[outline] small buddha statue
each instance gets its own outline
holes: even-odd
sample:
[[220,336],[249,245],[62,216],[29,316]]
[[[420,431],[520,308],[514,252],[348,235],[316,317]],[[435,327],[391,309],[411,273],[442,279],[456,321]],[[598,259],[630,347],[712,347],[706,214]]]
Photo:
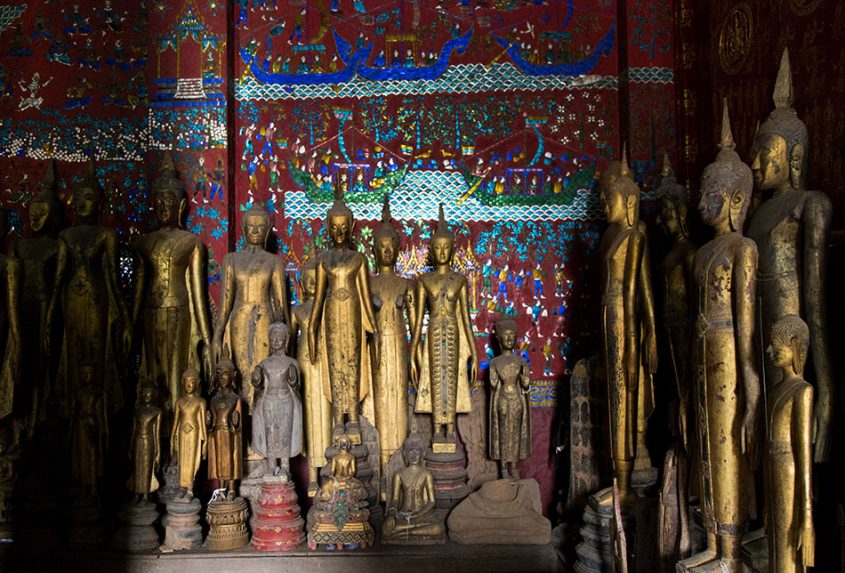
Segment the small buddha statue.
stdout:
[[158,489],[159,483],[155,474],[160,465],[160,431],[162,410],[154,404],[155,386],[150,383],[145,383],[140,387],[139,402],[135,409],[130,440],[130,454],[132,465],[132,473],[127,484],[128,488],[136,494],[136,500],[139,504],[148,502],[150,494]]
[[[361,444],[359,416],[360,403],[368,394],[371,383],[371,369],[367,333],[374,336],[376,364],[380,364],[378,334],[370,289],[366,262],[363,256],[350,246],[354,224],[353,215],[339,191],[327,217],[327,226],[332,245],[328,251],[320,255],[317,263],[315,295],[308,327],[308,345],[311,362],[323,361],[324,371],[329,375],[324,379],[324,391],[331,403],[332,432],[335,436],[345,432],[353,444]],[[318,348],[318,330],[322,343]],[[344,421],[348,422],[344,430]]]
[[769,557],[769,571],[780,573],[802,573],[814,565],[815,539],[813,523],[812,484],[812,449],[813,387],[803,380],[803,370],[808,351],[810,334],[807,324],[797,315],[786,315],[772,325],[769,345],[767,353],[772,363],[781,373],[767,397],[769,437],[766,470],[767,526]]
[[299,369],[296,360],[287,356],[285,350],[287,346],[290,329],[284,322],[274,322],[269,328],[269,342],[271,354],[258,365],[252,375],[252,383],[256,390],[256,399],[252,423],[252,445],[255,452],[265,458],[264,466],[261,470],[263,476],[289,476],[289,459],[296,456],[302,451],[302,406],[299,394]]
[[202,241],[191,232],[181,229],[180,225],[187,203],[184,187],[177,177],[171,154],[167,153],[163,157],[159,176],[151,184],[152,206],[159,229],[140,237],[135,246],[143,261],[139,269],[134,311],[135,318],[143,311],[143,337],[142,370],[147,380],[165,380],[165,387],[160,389],[164,396],[164,404],[169,420],[180,396],[180,379],[188,366],[191,353],[195,351],[198,341],[202,341],[203,362],[207,375],[211,370],[210,352],[211,332],[206,289],[206,250]]
[[387,504],[386,516],[381,528],[382,543],[415,544],[445,543],[445,525],[435,514],[435,496],[433,474],[423,464],[424,444],[415,432],[405,439],[403,446],[403,455],[407,466],[393,476],[391,496]]
[[528,401],[528,394],[530,387],[530,369],[524,358],[514,352],[517,339],[517,324],[512,318],[506,318],[498,321],[495,326],[496,334],[502,353],[490,360],[489,369],[491,392],[489,411],[489,433],[490,459],[498,461],[502,478],[520,480],[517,462],[530,456],[531,446],[530,411]]
[[657,370],[657,358],[654,305],[650,277],[650,267],[645,225],[639,218],[639,188],[632,178],[623,147],[622,160],[611,162],[601,177],[598,187],[609,226],[601,241],[602,266],[602,314],[601,331],[603,340],[609,403],[610,448],[614,474],[618,481],[620,496],[624,500],[630,497],[635,458],[648,457],[644,442],[645,424],[653,406],[650,374]]
[[208,453],[208,478],[218,480],[220,487],[226,489],[225,499],[233,501],[236,497],[236,480],[241,480],[243,459],[242,442],[242,425],[243,419],[242,402],[233,387],[236,369],[226,349],[224,356],[217,364],[216,371],[217,392],[210,402],[209,410],[206,414],[206,424],[209,428],[208,433],[209,446]]
[[393,225],[389,210],[388,195],[385,195],[382,222],[374,232],[373,249],[379,273],[371,279],[371,288],[379,335],[381,362],[375,370],[373,381],[375,400],[375,425],[379,432],[381,475],[386,477],[386,470],[390,455],[401,447],[408,433],[408,372],[409,350],[407,337],[409,317],[414,311],[413,299],[415,287],[414,281],[399,276],[394,270],[399,253],[400,239]]
[[[326,465],[325,451],[331,443],[331,424],[330,403],[324,391],[324,381],[325,377],[322,360],[312,363],[308,355],[307,335],[316,284],[316,259],[311,259],[302,267],[300,282],[303,302],[291,310],[291,324],[292,338],[298,337],[296,358],[301,370],[300,374],[303,391],[303,400],[304,452],[307,458],[309,481],[307,493],[309,497],[314,497],[318,491],[318,477],[320,469]],[[320,347],[323,343],[323,338],[317,338],[318,353],[324,352]]]
[[98,479],[103,475],[105,453],[108,449],[109,435],[106,396],[103,390],[96,386],[93,367],[89,365],[80,366],[81,386],[72,399],[71,410],[71,473],[81,486],[83,496],[96,497]]
[[[809,326],[811,355],[818,399],[814,411],[815,443],[815,462],[824,462],[829,459],[832,436],[832,421],[835,397],[834,379],[828,342],[826,299],[825,295],[827,246],[833,207],[826,193],[807,190],[809,139],[807,129],[792,107],[793,90],[788,50],[784,50],[774,92],[775,108],[758,130],[754,140],[751,164],[755,185],[763,194],[763,200],[753,215],[748,230],[748,236],[756,241],[759,252],[758,291],[761,303],[763,339],[767,339],[772,325],[781,317],[792,314],[801,316]],[[776,381],[781,372],[766,362],[764,371],[767,388]]]
[[742,235],[743,224],[752,195],[753,179],[751,171],[736,154],[725,99],[720,150],[715,161],[704,169],[701,186],[702,193],[698,208],[703,222],[714,229],[715,238],[698,249],[694,257],[693,268],[697,292],[696,345],[696,404],[701,482],[701,503],[704,526],[708,534],[706,550],[681,562],[679,566],[688,572],[718,565],[729,571],[739,571],[741,566],[740,532],[751,513],[753,498],[748,487],[751,474],[748,462],[755,460],[760,383],[753,354],[757,251],[754,241]]
[[190,501],[193,496],[193,484],[200,465],[200,460],[207,458],[208,438],[206,427],[207,409],[205,400],[198,395],[200,380],[199,372],[193,367],[189,366],[182,375],[182,396],[177,400],[170,438],[172,464],[175,460],[178,464],[180,495],[179,499],[183,501]]
[[[221,301],[212,346],[212,351],[215,362],[220,358],[224,341],[228,342],[234,361],[242,380],[248,379],[260,362],[271,354],[266,336],[269,326],[277,320],[290,324],[285,286],[286,282],[283,259],[264,250],[271,228],[270,214],[255,202],[243,216],[241,227],[246,246],[244,251],[229,253],[224,257],[222,265]],[[254,393],[252,384],[242,384],[241,395],[251,414],[254,404]]]
[[[415,322],[410,351],[411,360],[410,364],[411,376],[417,390],[415,412],[433,414],[433,450],[455,453],[455,426],[457,414],[470,412],[469,386],[476,382],[478,361],[469,312],[467,278],[451,269],[455,238],[448,228],[441,203],[437,228],[431,239],[430,253],[435,269],[418,277],[415,296]],[[422,341],[422,325],[426,307],[430,312],[425,342]],[[470,372],[469,377],[467,371],[468,360]]]

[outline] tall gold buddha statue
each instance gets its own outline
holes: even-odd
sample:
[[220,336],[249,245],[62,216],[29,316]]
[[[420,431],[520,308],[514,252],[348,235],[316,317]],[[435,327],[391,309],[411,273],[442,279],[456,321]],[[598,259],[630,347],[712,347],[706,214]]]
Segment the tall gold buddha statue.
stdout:
[[767,528],[769,555],[769,570],[778,573],[802,573],[814,564],[815,538],[813,523],[812,482],[812,443],[813,387],[802,379],[809,344],[809,329],[805,322],[797,315],[786,315],[772,325],[767,353],[773,365],[782,372],[768,395],[768,422],[769,432],[766,470]]
[[414,281],[396,275],[395,267],[399,252],[400,238],[393,226],[389,208],[388,197],[386,194],[381,223],[374,233],[373,248],[378,268],[378,274],[370,280],[378,329],[380,336],[380,351],[381,361],[376,369],[373,382],[375,398],[375,426],[379,430],[381,474],[386,478],[386,467],[392,453],[401,448],[408,433],[408,361],[408,322],[412,324]]
[[[415,300],[416,308],[414,330],[411,342],[411,376],[417,390],[415,412],[432,414],[433,423],[432,450],[437,453],[454,453],[456,449],[455,423],[457,414],[471,412],[469,386],[476,382],[478,361],[469,312],[467,278],[451,269],[455,238],[448,228],[441,203],[437,228],[431,239],[429,250],[435,270],[422,274],[417,281]],[[427,307],[430,312],[425,342],[422,339],[422,322]]]
[[744,524],[751,514],[753,497],[748,487],[751,477],[749,462],[754,461],[758,432],[757,419],[759,407],[760,383],[753,354],[755,286],[757,266],[757,249],[753,240],[742,236],[741,232],[752,194],[753,176],[735,151],[725,99],[720,151],[715,161],[704,170],[698,208],[704,223],[714,229],[715,237],[696,251],[693,267],[697,291],[696,347],[695,362],[698,379],[695,399],[700,448],[701,502],[705,528],[708,534],[707,550],[680,563],[683,571],[711,570],[715,567],[730,571],[740,571],[740,538]]
[[18,239],[13,246],[13,254],[22,261],[21,303],[28,311],[21,314],[22,360],[29,370],[28,377],[31,381],[31,389],[29,409],[31,413],[28,425],[28,434],[33,432],[35,424],[44,416],[43,407],[44,401],[52,389],[50,362],[44,351],[42,332],[45,324],[48,306],[53,293],[58,246],[57,235],[61,212],[61,203],[56,193],[54,160],[49,160],[44,177],[39,184],[39,192],[28,205],[28,218],[32,233],[31,237]]
[[[359,417],[360,402],[367,396],[371,384],[370,357],[367,347],[367,332],[374,335],[376,363],[379,364],[378,333],[369,285],[366,261],[362,255],[350,246],[354,224],[353,216],[340,191],[328,212],[326,223],[332,245],[328,251],[320,255],[317,263],[315,294],[308,327],[308,344],[310,360],[314,365],[319,360],[323,361],[323,372],[329,375],[323,377],[323,393],[330,398],[333,435],[347,434],[353,444],[361,444]],[[322,343],[318,348],[318,329]],[[347,416],[349,421],[344,431],[344,421]]]
[[[791,314],[802,316],[809,326],[811,355],[818,399],[815,408],[815,462],[825,462],[829,459],[835,391],[827,334],[825,290],[826,286],[826,249],[832,213],[831,201],[823,192],[806,190],[809,140],[807,129],[792,107],[793,91],[788,52],[785,48],[774,92],[775,108],[758,130],[754,140],[751,166],[756,187],[767,195],[753,215],[748,230],[748,236],[756,241],[759,251],[758,292],[761,300],[763,339],[767,340],[772,324],[782,317]],[[781,373],[766,361],[764,371],[767,389]]]
[[[119,330],[123,353],[127,352],[131,344],[132,328],[129,314],[117,289],[117,253],[118,241],[115,230],[96,225],[105,193],[97,180],[94,164],[92,159],[85,179],[74,189],[72,203],[80,224],[60,232],[54,287],[43,332],[46,354],[59,349],[60,355],[56,384],[58,396],[63,400],[65,414],[69,412],[70,401],[79,387],[82,364],[89,364],[93,372],[93,385],[105,392],[108,411],[113,412],[123,406],[123,394],[117,376],[116,350],[112,341],[116,338],[114,328]],[[51,327],[57,312],[63,315],[63,338],[60,346],[52,344]]]
[[270,324],[279,321],[290,322],[288,311],[286,291],[286,278],[282,259],[266,251],[265,247],[271,228],[270,214],[254,202],[242,218],[242,231],[246,245],[244,251],[229,253],[223,258],[222,275],[221,301],[212,346],[215,363],[219,360],[225,340],[232,350],[233,358],[241,380],[241,395],[250,414],[254,403],[254,387],[248,381],[257,366],[271,354],[267,334]]
[[[0,365],[0,420],[13,412],[14,392],[20,372],[22,351],[22,337],[19,317],[20,309],[19,303],[21,292],[21,262],[16,258],[6,256],[0,252],[0,283],[5,291],[3,299],[0,303],[0,350],[4,350],[2,367]],[[0,209],[0,239],[6,231],[7,215],[5,210]]]
[[653,407],[651,376],[657,367],[654,308],[645,224],[639,220],[639,188],[630,175],[624,148],[621,161],[611,161],[600,179],[599,190],[609,226],[602,239],[602,313],[601,324],[608,386],[611,456],[620,494],[624,500],[630,495],[631,478],[637,458],[649,458],[644,444],[645,422]]
[[[313,364],[308,357],[307,335],[316,284],[316,259],[312,258],[301,269],[300,285],[302,294],[302,303],[291,310],[291,339],[299,338],[296,349],[296,358],[300,365],[300,373],[303,389],[303,420],[304,440],[303,449],[308,461],[308,471],[309,475],[308,496],[313,498],[319,491],[318,479],[319,469],[326,465],[325,452],[332,442],[330,403],[323,389],[325,376],[322,359]],[[318,353],[324,352],[321,347],[322,338],[317,338]]]
[[180,379],[188,366],[190,357],[202,341],[205,372],[211,373],[210,355],[211,331],[207,302],[206,247],[196,235],[178,228],[187,203],[183,186],[176,176],[174,161],[168,152],[162,158],[159,177],[153,181],[151,188],[154,212],[159,228],[143,236],[137,241],[136,248],[143,261],[138,276],[135,306],[135,317],[143,310],[143,335],[142,372],[146,381],[165,381],[165,387],[161,389],[167,419],[171,419],[180,395]]

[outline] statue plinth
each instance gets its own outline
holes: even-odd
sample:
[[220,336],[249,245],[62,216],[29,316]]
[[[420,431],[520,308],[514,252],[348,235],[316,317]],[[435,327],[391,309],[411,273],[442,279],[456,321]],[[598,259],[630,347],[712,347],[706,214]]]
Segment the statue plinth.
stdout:
[[86,498],[79,501],[72,509],[72,514],[70,532],[67,543],[69,548],[83,551],[101,549],[105,543],[105,533],[101,521],[101,509],[96,498]]
[[249,514],[249,510],[246,500],[240,496],[232,500],[214,500],[207,505],[206,519],[209,525],[209,532],[205,545],[212,550],[226,550],[239,548],[249,544],[249,535],[246,524]]
[[[425,456],[426,467],[431,471],[433,476],[437,509],[450,509],[454,507],[470,493],[467,482],[466,456],[464,450],[454,451],[450,453],[427,452]],[[452,443],[453,449],[456,444]]]
[[294,549],[305,541],[304,522],[301,516],[294,485],[285,478],[268,478],[262,485],[254,511],[255,517],[252,522],[252,547],[262,551],[288,551]]
[[167,514],[165,522],[165,543],[160,549],[165,552],[180,550],[190,550],[199,548],[202,544],[202,530],[199,524],[199,516],[201,509],[201,502],[196,498],[185,500],[176,498],[166,504]]
[[157,549],[160,544],[159,536],[154,526],[159,517],[155,504],[147,502],[135,503],[130,502],[122,506],[117,515],[120,526],[111,542],[114,550],[133,553],[151,551]]

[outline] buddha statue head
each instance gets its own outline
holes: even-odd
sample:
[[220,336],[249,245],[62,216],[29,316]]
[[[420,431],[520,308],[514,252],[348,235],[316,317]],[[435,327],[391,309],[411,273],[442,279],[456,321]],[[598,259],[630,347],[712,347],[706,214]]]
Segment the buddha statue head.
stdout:
[[257,203],[253,202],[250,207],[243,216],[241,224],[242,232],[245,242],[249,245],[255,247],[265,248],[271,228],[270,213],[264,208],[260,207]]
[[302,299],[306,300],[311,298],[314,296],[316,289],[316,274],[317,258],[312,258],[301,268],[300,285],[304,295]]
[[392,219],[389,206],[389,195],[385,193],[384,203],[382,213],[382,219],[374,234],[373,247],[376,260],[379,267],[390,268],[394,268],[399,252],[400,238],[392,223]]
[[515,348],[517,339],[517,323],[511,318],[504,318],[497,321],[495,325],[495,332],[499,345],[503,352],[511,352]]
[[687,223],[688,205],[688,189],[679,183],[673,173],[668,153],[665,153],[660,183],[657,189],[660,207],[659,221],[667,235],[671,237],[684,238],[690,236]]
[[182,376],[182,388],[186,395],[192,395],[196,393],[199,387],[200,375],[196,368],[191,364],[184,372]]
[[437,227],[435,232],[432,236],[430,246],[430,255],[435,266],[440,267],[446,266],[448,267],[451,263],[454,252],[454,247],[455,239],[454,234],[450,231],[445,219],[443,204],[441,203],[439,207],[439,215]]
[[39,191],[29,204],[28,215],[30,226],[35,235],[48,234],[57,228],[61,212],[61,203],[56,193],[55,182],[55,162],[52,158],[47,164],[47,169],[44,176],[38,185]]
[[104,198],[104,192],[97,179],[95,162],[92,155],[86,174],[82,181],[77,185],[73,194],[72,205],[77,215],[84,224],[95,224],[100,211],[101,205]]
[[788,48],[784,50],[774,90],[773,100],[775,107],[766,120],[758,129],[754,139],[751,163],[755,185],[761,190],[769,190],[790,187],[794,189],[806,189],[808,138],[808,132],[804,122],[799,119],[796,112],[792,107],[793,91],[791,72],[788,54]]
[[334,247],[340,247],[351,248],[351,240],[354,227],[354,218],[351,210],[344,201],[342,188],[335,188],[335,199],[327,214],[327,228]]
[[215,369],[217,385],[222,390],[227,390],[232,388],[235,382],[236,368],[234,363],[231,358],[231,354],[227,344],[224,348],[223,355],[217,363]]
[[723,113],[720,149],[715,161],[706,167],[702,175],[701,198],[698,207],[703,222],[712,227],[719,228],[729,224],[729,231],[741,231],[751,199],[753,188],[753,177],[750,169],[740,158],[736,151],[731,129],[726,97],[723,101]]
[[162,157],[158,176],[153,182],[151,188],[153,207],[156,219],[160,228],[178,227],[187,204],[184,187],[177,176],[174,162],[171,154],[167,151]]
[[632,177],[627,161],[625,145],[623,145],[621,161],[611,160],[600,178],[599,183],[600,198],[604,208],[608,224],[620,224],[632,227],[637,224],[639,216],[639,207],[640,189]]
[[140,387],[138,395],[139,401],[141,405],[152,405],[154,402],[156,392],[156,388],[152,383],[148,382],[144,382]]
[[806,323],[797,315],[787,315],[773,323],[770,338],[770,343],[767,349],[767,354],[776,368],[790,368],[798,375],[802,375],[808,352],[809,344],[809,329]]
[[409,466],[414,465],[419,465],[422,461],[425,448],[421,439],[416,432],[412,432],[404,441],[402,447],[404,459]]
[[271,352],[276,352],[286,348],[289,337],[290,330],[287,324],[279,321],[271,324],[269,328],[268,338]]

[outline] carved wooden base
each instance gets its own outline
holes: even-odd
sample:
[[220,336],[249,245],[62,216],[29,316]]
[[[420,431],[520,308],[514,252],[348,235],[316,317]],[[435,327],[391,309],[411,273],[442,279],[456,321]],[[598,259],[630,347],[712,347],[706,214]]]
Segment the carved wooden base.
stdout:
[[288,551],[294,549],[305,541],[304,522],[301,516],[294,484],[285,480],[266,482],[262,485],[255,509],[255,517],[252,523],[252,546],[261,551]]
[[206,519],[209,525],[209,532],[205,545],[212,550],[226,550],[239,548],[249,544],[249,534],[247,528],[247,523],[249,511],[246,499],[239,497],[232,500],[215,500],[207,505]]
[[434,481],[436,504],[436,509],[451,509],[471,493],[467,484],[466,456],[462,450],[452,453],[443,453],[427,452],[425,456],[425,465],[432,472]]
[[372,528],[368,521],[361,522],[346,522],[341,530],[331,524],[315,523],[312,529],[307,535],[309,549],[315,550],[322,546],[326,549],[331,550],[335,549],[340,550],[347,549],[351,550],[358,549],[363,549],[373,544],[375,536]]
[[167,504],[167,515],[165,519],[165,543],[160,549],[165,552],[179,550],[189,550],[199,548],[202,544],[202,530],[199,524],[199,515],[202,507],[199,499],[181,500],[177,498]]
[[158,534],[153,524],[158,520],[159,515],[155,505],[151,503],[135,503],[131,502],[121,507],[117,516],[120,526],[112,541],[112,546],[116,551],[133,552],[143,552],[158,549],[160,542]]

